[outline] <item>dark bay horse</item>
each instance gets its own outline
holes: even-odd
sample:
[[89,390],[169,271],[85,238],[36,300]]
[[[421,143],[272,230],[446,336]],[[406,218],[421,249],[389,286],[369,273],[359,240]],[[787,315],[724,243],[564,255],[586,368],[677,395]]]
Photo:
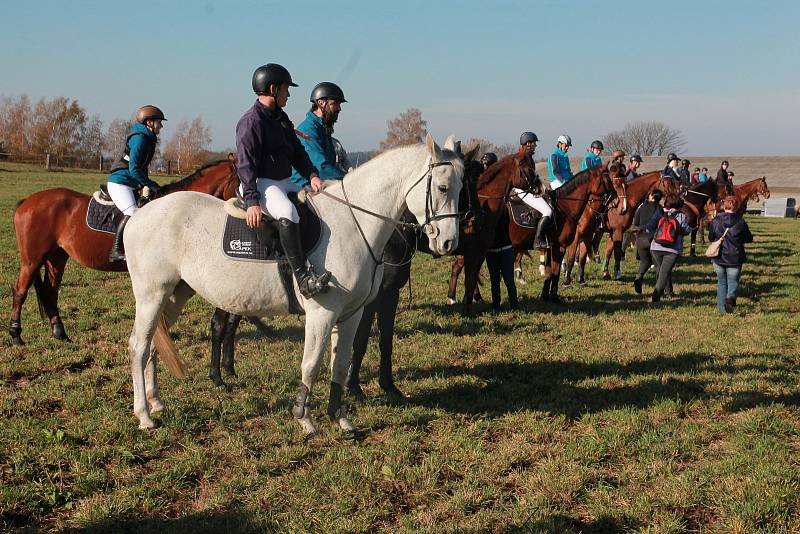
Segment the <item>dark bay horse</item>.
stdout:
[[[379,332],[380,366],[379,385],[389,397],[400,398],[406,397],[395,385],[393,377],[393,341],[395,320],[400,299],[400,291],[410,280],[412,257],[417,250],[429,253],[427,237],[408,227],[398,227],[388,242],[383,254],[384,270],[380,288],[374,300],[365,306],[354,340],[352,360],[346,383],[351,396],[361,399],[366,397],[360,385],[360,371],[373,324],[376,319]],[[476,147],[461,156],[465,166],[464,173],[463,202],[459,202],[459,209],[463,214],[457,254],[486,239],[485,233],[490,233],[488,240],[490,244],[494,234],[494,223],[487,219],[488,212],[477,208],[475,198],[475,184],[484,167],[474,159],[480,147]],[[217,310],[212,321],[212,353],[210,377],[217,387],[225,387],[220,370],[220,362],[227,375],[235,375],[234,367],[235,333],[240,317],[232,316],[221,310]],[[407,212],[403,221],[414,222],[413,216]],[[456,152],[461,153],[460,145],[456,143]]]
[[[13,300],[9,332],[15,345],[23,345],[21,311],[31,285],[34,286],[41,314],[49,316],[53,337],[69,342],[58,308],[58,295],[67,260],[71,257],[85,267],[102,271],[126,272],[128,268],[124,262],[109,262],[108,258],[114,235],[93,230],[86,225],[86,215],[91,196],[65,188],[54,188],[35,193],[23,199],[17,205],[13,217],[20,257],[20,271],[12,291]],[[239,183],[233,158],[209,164],[183,179],[163,186],[160,194],[168,194],[177,191],[196,191],[210,194],[219,198],[226,199],[234,195]]]
[[[557,302],[562,301],[558,295],[558,283],[562,261],[566,248],[574,239],[579,221],[586,207],[592,205],[594,210],[608,203],[615,193],[620,199],[625,197],[625,181],[622,175],[623,167],[611,163],[607,168],[605,165],[581,171],[553,193],[557,224],[552,225],[548,233],[548,239],[551,244],[547,254],[546,276],[541,293],[542,301]],[[520,227],[511,219],[509,223],[509,235],[513,245],[518,254],[532,249],[535,236],[535,229]],[[624,203],[620,203],[619,210],[623,209]]]
[[[761,197],[767,199],[771,196],[765,175],[761,178],[752,180],[733,187],[734,195],[737,201],[737,213],[742,216],[745,212],[749,201],[758,202]],[[698,229],[700,234],[701,243],[705,244],[705,231],[709,226],[711,222],[718,212],[722,210],[722,201],[728,193],[724,185],[717,185],[717,201],[706,207],[705,214]],[[693,231],[691,237],[691,250],[694,252],[697,231]]]

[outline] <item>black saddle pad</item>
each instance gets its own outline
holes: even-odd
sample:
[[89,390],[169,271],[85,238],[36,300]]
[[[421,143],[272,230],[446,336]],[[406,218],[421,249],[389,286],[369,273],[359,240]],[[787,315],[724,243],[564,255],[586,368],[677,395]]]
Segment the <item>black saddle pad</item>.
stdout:
[[86,216],[86,223],[89,228],[96,231],[107,233],[114,234],[116,230],[115,220],[120,214],[119,210],[114,205],[104,205],[99,203],[92,197],[88,206]]
[[[267,230],[259,233],[248,227],[245,220],[228,215],[226,219],[222,247],[224,254],[232,259],[246,261],[278,261],[283,255],[277,229],[272,225],[275,221],[267,222]],[[301,241],[306,254],[313,250],[319,241],[321,230],[321,223],[315,211],[307,204],[296,204],[300,218]]]
[[541,217],[541,213],[537,210],[529,206],[517,198],[513,196],[507,203],[509,215],[511,217],[515,224],[522,227],[536,229],[538,222]]

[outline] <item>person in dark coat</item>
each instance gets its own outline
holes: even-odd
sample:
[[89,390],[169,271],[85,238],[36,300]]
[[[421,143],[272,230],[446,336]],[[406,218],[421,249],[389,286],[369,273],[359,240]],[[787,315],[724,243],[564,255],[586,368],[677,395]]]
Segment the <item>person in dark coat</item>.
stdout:
[[716,182],[718,186],[724,186],[728,194],[733,194],[733,187],[731,182],[729,179],[729,174],[727,170],[729,166],[729,162],[726,160],[721,161],[721,166],[717,173],[716,178]]
[[495,313],[501,312],[501,288],[500,284],[501,276],[507,290],[510,310],[515,310],[519,307],[514,277],[514,267],[515,253],[508,234],[508,216],[505,210],[495,230],[494,241],[491,248],[487,251],[486,261],[490,277],[492,298],[491,310]]
[[717,291],[717,307],[721,314],[734,312],[736,304],[736,298],[742,266],[746,259],[745,249],[744,245],[753,241],[752,233],[741,215],[736,214],[738,204],[735,196],[729,195],[723,201],[723,211],[714,218],[709,229],[709,240],[713,242],[724,235],[719,255],[711,260],[718,278]]
[[638,229],[638,234],[636,239],[637,255],[640,262],[638,275],[634,280],[634,288],[637,294],[641,294],[643,277],[653,263],[652,257],[650,253],[650,245],[653,238],[652,234],[644,227],[654,216],[657,211],[663,213],[660,204],[663,195],[662,191],[658,189],[654,189],[648,196],[648,198],[637,208],[632,225],[632,228]]
[[[685,214],[679,211],[682,201],[678,194],[670,193],[664,198],[664,209],[663,213],[656,212],[645,228],[654,236],[650,246],[650,251],[656,270],[657,278],[651,299],[653,303],[659,302],[671,284],[671,273],[678,259],[682,255],[683,243],[683,237],[691,232],[691,228],[688,223]],[[666,231],[674,225],[674,232]]]

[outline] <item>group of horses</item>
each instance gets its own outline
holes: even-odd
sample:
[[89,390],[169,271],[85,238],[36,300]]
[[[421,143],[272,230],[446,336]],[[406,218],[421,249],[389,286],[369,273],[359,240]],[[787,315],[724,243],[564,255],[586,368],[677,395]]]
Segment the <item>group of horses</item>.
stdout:
[[[330,340],[332,378],[327,414],[345,430],[354,430],[342,398],[344,386],[354,398],[364,397],[359,375],[373,321],[377,317],[380,340],[380,387],[391,396],[404,397],[392,378],[392,339],[400,289],[409,281],[412,255],[418,250],[438,255],[456,254],[449,285],[453,296],[460,270],[465,271],[464,309],[470,311],[481,267],[499,224],[507,225],[511,241],[518,254],[532,249],[536,229],[517,225],[507,212],[514,188],[526,189],[536,170],[523,148],[486,168],[475,159],[479,146],[465,154],[451,136],[441,149],[429,136],[425,144],[387,151],[347,174],[343,181],[328,184],[323,194],[307,195],[323,223],[319,243],[309,254],[312,265],[332,272],[332,290],[309,300],[294,292],[306,315],[305,344],[299,389],[292,412],[308,435],[317,432],[307,406],[326,346]],[[262,317],[292,312],[291,301],[274,263],[237,262],[218,252],[225,216],[221,201],[235,196],[238,183],[235,161],[231,158],[210,164],[161,190],[164,197],[143,207],[131,220],[124,235],[127,263],[107,261],[113,235],[88,229],[85,216],[91,197],[62,187],[39,192],[20,201],[13,215],[20,256],[20,270],[13,292],[10,334],[14,344],[23,345],[21,311],[31,285],[56,338],[69,341],[58,307],[58,294],[67,260],[71,257],[86,267],[106,271],[129,271],[136,300],[136,316],[129,344],[134,392],[134,411],[142,430],[156,426],[149,415],[163,409],[157,383],[155,343],[162,357],[177,354],[165,330],[175,321],[187,300],[197,293],[217,307],[213,316],[210,376],[216,386],[225,387],[220,366],[233,375],[235,331],[241,316]],[[653,188],[676,192],[676,186],[657,171],[626,181],[624,165],[612,163],[583,171],[552,194],[556,222],[548,230],[549,247],[541,299],[559,303],[558,285],[562,261],[567,254],[567,284],[576,258],[579,264],[579,281],[583,280],[586,255],[596,232],[610,233],[605,257],[613,253],[618,264],[624,232],[630,227],[635,209]],[[723,193],[710,181],[685,191],[683,210],[693,228],[715,211]],[[734,188],[743,211],[747,199],[770,195],[764,178]]]

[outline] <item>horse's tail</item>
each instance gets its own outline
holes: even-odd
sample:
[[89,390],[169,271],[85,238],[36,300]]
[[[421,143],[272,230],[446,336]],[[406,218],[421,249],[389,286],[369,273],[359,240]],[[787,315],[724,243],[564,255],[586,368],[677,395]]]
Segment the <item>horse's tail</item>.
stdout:
[[46,286],[45,281],[42,275],[42,269],[40,268],[35,273],[33,277],[33,283],[35,290],[39,312],[42,319],[46,319],[48,315],[45,308],[45,302],[48,297],[49,299],[49,290]]
[[170,371],[178,378],[186,378],[186,365],[179,356],[177,349],[169,334],[165,318],[162,313],[159,320],[153,340],[157,351]]

